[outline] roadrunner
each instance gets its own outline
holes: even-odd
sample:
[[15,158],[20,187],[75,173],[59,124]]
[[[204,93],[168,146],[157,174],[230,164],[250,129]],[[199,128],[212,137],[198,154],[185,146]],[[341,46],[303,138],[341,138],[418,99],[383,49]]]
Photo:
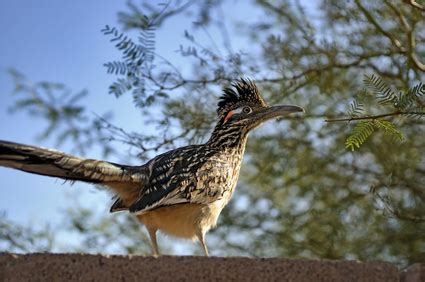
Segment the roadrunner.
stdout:
[[173,236],[192,239],[198,239],[206,256],[209,252],[205,243],[205,234],[216,225],[219,214],[230,199],[237,183],[242,159],[249,131],[255,128],[264,122],[291,113],[304,111],[301,107],[290,105],[268,106],[261,96],[257,87],[253,81],[246,79],[240,79],[232,84],[232,87],[226,88],[219,100],[217,109],[218,121],[209,140],[204,144],[181,147],[159,155],[141,166],[130,166],[105,161],[79,158],[54,150],[4,141],[0,141],[0,165],[32,173],[69,180],[100,184],[110,188],[117,196],[109,212],[127,211],[135,215],[141,223],[145,225],[150,237],[153,256],[159,255],[156,234],[158,230]]

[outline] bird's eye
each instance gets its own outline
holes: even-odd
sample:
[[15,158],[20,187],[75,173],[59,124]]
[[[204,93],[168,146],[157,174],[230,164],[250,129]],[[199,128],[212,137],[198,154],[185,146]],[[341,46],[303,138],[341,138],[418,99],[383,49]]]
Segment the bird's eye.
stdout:
[[252,112],[252,111],[251,107],[247,106],[243,106],[245,107],[240,107],[232,111],[231,112],[232,116],[234,114],[248,114]]
[[245,106],[244,108],[243,106],[242,113],[247,114],[251,113],[252,111],[252,110],[249,106]]

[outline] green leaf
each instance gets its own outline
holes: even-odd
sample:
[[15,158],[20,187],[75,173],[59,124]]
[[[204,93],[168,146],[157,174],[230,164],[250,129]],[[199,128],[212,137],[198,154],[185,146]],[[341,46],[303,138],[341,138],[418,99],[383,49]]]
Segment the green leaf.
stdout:
[[422,105],[419,101],[419,100],[425,93],[425,84],[421,83],[420,83],[411,88],[405,93],[400,92],[396,105],[396,107],[402,110],[409,110],[415,109],[416,113],[422,111]]
[[146,92],[146,80],[142,77],[148,74],[153,65],[155,46],[155,36],[156,26],[154,21],[148,20],[146,26],[139,32],[138,43],[135,43],[133,40],[123,33],[120,32],[114,27],[107,26],[101,31],[106,35],[111,37],[111,42],[115,43],[115,47],[122,53],[122,60],[109,62],[104,64],[107,69],[107,73],[118,75],[124,75],[127,77],[120,78],[109,87],[109,93],[119,97],[129,91],[133,90],[133,96],[138,96],[133,100],[136,102],[136,106],[141,107],[151,104],[152,101],[145,101],[146,97],[150,97]]
[[394,104],[398,101],[397,96],[388,85],[387,83],[378,76],[377,76],[373,74],[369,76],[365,75],[363,80],[364,84],[369,91],[376,96],[377,99],[380,104]]
[[375,129],[372,121],[368,120],[370,121],[362,121],[356,124],[350,136],[346,139],[345,146],[347,149],[351,149],[353,152],[356,148],[360,148],[360,147],[371,135],[374,131]]
[[396,127],[392,122],[386,120],[374,119],[373,120],[363,121],[357,123],[352,132],[350,136],[346,139],[345,146],[348,149],[354,150],[359,148],[373,133],[377,129],[383,130],[385,134],[393,138],[398,141],[404,141],[404,136]]
[[402,141],[404,140],[404,136],[396,127],[392,122],[385,120],[381,120],[377,119],[373,121],[375,128],[382,129],[386,135],[390,136],[396,140],[398,141]]
[[346,113],[350,117],[357,117],[364,113],[364,104],[356,100],[354,100],[349,106],[349,107]]

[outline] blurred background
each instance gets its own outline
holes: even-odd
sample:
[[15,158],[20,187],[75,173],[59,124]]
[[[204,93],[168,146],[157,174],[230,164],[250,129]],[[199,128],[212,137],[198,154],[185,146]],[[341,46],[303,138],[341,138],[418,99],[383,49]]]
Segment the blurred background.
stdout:
[[[420,1],[318,1],[129,1],[17,1],[0,1],[0,24],[3,28],[0,50],[0,139],[54,148],[81,156],[138,165],[159,153],[185,144],[205,142],[216,121],[215,108],[221,89],[240,76],[255,79],[268,103],[293,103],[304,107],[307,113],[301,117],[289,117],[264,126],[250,135],[238,185],[232,201],[222,214],[217,228],[208,234],[207,241],[211,254],[217,256],[237,256],[379,260],[394,262],[400,266],[425,261],[425,145],[424,130],[425,78],[425,3]],[[102,188],[79,183],[71,184],[58,180],[0,168],[0,252],[75,252],[127,254],[150,254],[148,236],[143,227],[125,213],[108,214],[112,195]],[[159,236],[162,253],[183,255],[202,254],[198,244]]]

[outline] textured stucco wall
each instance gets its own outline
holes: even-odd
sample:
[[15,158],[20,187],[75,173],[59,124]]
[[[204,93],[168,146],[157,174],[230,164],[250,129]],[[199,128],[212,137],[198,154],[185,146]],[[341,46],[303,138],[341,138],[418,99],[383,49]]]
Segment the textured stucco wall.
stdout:
[[391,264],[383,262],[327,261],[276,259],[268,259],[201,257],[179,257],[163,256],[158,258],[135,256],[113,256],[78,254],[29,254],[23,255],[0,253],[0,281],[425,281],[425,264],[417,264],[401,272]]

